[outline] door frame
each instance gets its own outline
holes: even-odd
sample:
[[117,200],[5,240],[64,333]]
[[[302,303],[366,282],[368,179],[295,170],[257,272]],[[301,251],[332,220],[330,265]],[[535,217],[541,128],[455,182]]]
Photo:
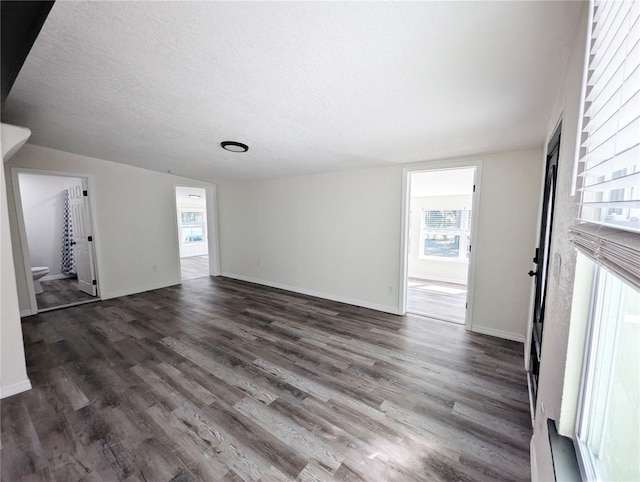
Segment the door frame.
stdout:
[[[93,235],[92,245],[97,294],[95,300],[102,300],[101,295],[99,274],[102,270],[102,262],[99,249],[100,237],[97,229],[95,204],[94,200],[95,186],[94,178],[92,174],[17,167],[12,167],[11,172],[11,179],[16,212],[16,216],[18,228],[18,236],[20,241],[22,253],[22,262],[29,300],[29,309],[21,311],[20,316],[26,316],[39,314],[31,270],[32,264],[27,239],[19,177],[20,173],[43,176],[50,176],[78,178],[86,182],[87,188],[90,194],[87,198],[89,208],[90,224]],[[16,270],[20,265],[16,264]]]
[[460,169],[467,168],[475,168],[474,182],[475,188],[472,198],[472,214],[470,240],[471,248],[468,267],[467,286],[467,303],[465,315],[465,329],[473,332],[473,310],[475,271],[477,240],[482,174],[482,159],[463,161],[435,161],[422,163],[404,167],[402,174],[401,239],[400,280],[399,297],[400,315],[407,314],[408,274],[408,244],[411,189],[410,177],[412,173],[416,173],[428,171]]
[[209,276],[220,276],[219,238],[217,204],[217,185],[209,185],[206,186],[182,182],[178,183],[173,183],[173,216],[175,228],[176,250],[180,280],[182,284],[182,275],[180,267],[180,245],[179,210],[177,205],[176,190],[177,187],[197,188],[205,190],[206,202],[206,222],[209,264]]
[[[553,222],[556,202],[558,170],[562,146],[563,132],[563,115],[561,115],[545,143],[540,192],[540,198],[536,238],[536,247],[533,261],[535,272],[532,270],[528,273],[532,280],[529,309],[529,317],[525,342],[525,357],[524,364],[527,375],[530,409],[532,421],[535,417],[535,409],[537,401],[537,377],[540,373],[532,373],[535,368],[534,362],[538,363],[537,370],[541,361],[542,343],[542,334],[538,347],[535,346],[536,340],[534,333],[537,311],[538,295],[540,294],[541,307],[540,305],[542,325],[544,325],[544,312],[548,280],[545,284],[544,289],[540,289],[540,271],[544,271],[547,280],[549,276],[549,272],[553,231]],[[557,151],[556,157],[553,183],[551,212],[543,206],[547,200],[546,191],[551,164],[551,156]],[[549,248],[546,259],[542,260],[538,257],[543,255],[541,243],[542,237],[546,232],[542,222],[547,221],[547,214],[550,214],[550,218],[546,224],[548,226]],[[532,353],[534,349],[539,353],[536,360],[532,361]]]

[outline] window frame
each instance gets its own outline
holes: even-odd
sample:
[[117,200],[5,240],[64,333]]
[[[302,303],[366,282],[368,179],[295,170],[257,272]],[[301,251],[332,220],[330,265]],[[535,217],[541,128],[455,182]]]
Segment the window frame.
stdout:
[[[198,244],[207,243],[206,215],[206,210],[201,208],[179,208],[180,234],[180,245],[194,245]],[[183,228],[189,228],[192,227],[202,227],[202,241],[185,241],[185,238],[183,234]],[[198,213],[202,215],[202,222],[184,223],[183,220],[183,213]]]
[[[418,255],[419,259],[449,262],[469,263],[470,252],[469,247],[471,243],[472,215],[472,210],[465,207],[461,209],[437,209],[421,208],[420,241]],[[452,257],[432,255],[424,255],[424,248],[426,237],[432,235],[440,235],[459,236],[460,238],[457,257]],[[432,211],[457,211],[461,212],[461,228],[431,228],[426,226],[426,213]]]
[[[607,293],[607,283],[612,278],[619,283],[618,291],[624,290],[624,285],[635,291],[639,289],[626,280],[591,257],[590,259],[594,266],[590,300],[589,312],[587,320],[578,400],[575,423],[574,440],[578,464],[583,480],[596,481],[602,481],[596,465],[590,445],[589,439],[592,433],[594,423],[600,423],[605,424],[606,418],[602,420],[593,420],[592,405],[597,401],[594,392],[594,386],[597,376],[601,376],[602,367],[598,365],[601,355],[599,343],[606,328],[603,324],[612,322],[604,319],[604,304],[610,305],[611,301],[606,299]],[[617,335],[612,347],[606,350],[610,356],[605,358],[609,363],[613,363],[618,343]],[[609,405],[609,393],[606,393],[605,405]],[[610,376],[613,366],[606,375]],[[620,323],[618,314],[616,323]],[[607,410],[605,407],[605,418]]]

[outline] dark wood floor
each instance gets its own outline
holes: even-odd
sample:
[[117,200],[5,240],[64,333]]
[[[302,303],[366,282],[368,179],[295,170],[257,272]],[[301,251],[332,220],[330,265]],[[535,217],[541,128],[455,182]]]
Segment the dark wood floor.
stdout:
[[180,259],[181,269],[181,277],[182,281],[209,276],[209,260],[208,256],[193,256]]
[[48,281],[40,281],[44,292],[36,295],[36,301],[39,310],[48,309],[67,305],[75,303],[80,303],[98,299],[97,298],[83,292],[78,287],[78,282],[76,278],[68,278]]
[[1,401],[1,472],[3,481],[38,480],[75,481],[189,481],[193,480],[408,481],[529,481],[529,455],[530,423],[521,344],[466,332],[462,326],[411,316],[401,317],[227,279],[206,277],[187,281],[178,286],[42,314],[23,319],[28,371],[34,389]]
[[410,313],[419,314],[460,324],[465,324],[467,287],[463,285],[436,281],[432,281],[409,278],[408,282],[407,299],[407,309]]

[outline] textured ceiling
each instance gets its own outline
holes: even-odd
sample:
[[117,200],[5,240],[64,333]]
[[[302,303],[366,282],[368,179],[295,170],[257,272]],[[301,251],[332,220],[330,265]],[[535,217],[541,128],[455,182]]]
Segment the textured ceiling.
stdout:
[[[5,121],[32,129],[31,143],[85,155],[210,181],[288,176],[542,146],[552,105],[583,4],[579,2],[246,2],[57,2],[54,6],[7,100]],[[222,140],[238,140],[251,146],[245,154],[227,153],[218,146]]]

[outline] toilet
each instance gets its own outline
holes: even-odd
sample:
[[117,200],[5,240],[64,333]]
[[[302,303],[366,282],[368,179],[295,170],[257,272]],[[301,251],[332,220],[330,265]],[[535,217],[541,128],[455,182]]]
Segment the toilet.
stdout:
[[43,293],[43,289],[39,280],[48,274],[50,270],[49,267],[33,267],[31,268],[34,284],[35,294],[39,294]]

